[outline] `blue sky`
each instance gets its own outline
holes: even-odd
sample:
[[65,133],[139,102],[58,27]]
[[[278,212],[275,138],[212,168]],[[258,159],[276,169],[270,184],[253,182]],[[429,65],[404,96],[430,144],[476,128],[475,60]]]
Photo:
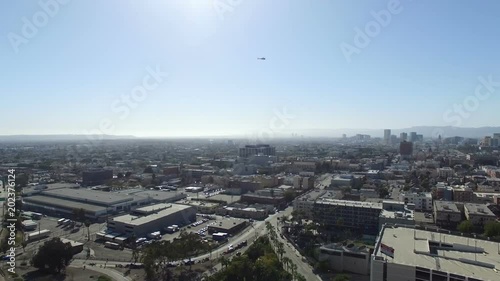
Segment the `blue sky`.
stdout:
[[[152,136],[243,135],[267,131],[299,131],[307,129],[366,128],[400,128],[425,125],[497,126],[500,101],[500,87],[459,116],[453,106],[473,98],[480,76],[500,82],[499,1],[435,1],[401,0],[398,5],[388,1],[211,0],[131,1],[62,0],[18,1],[0,1],[0,95],[10,121],[0,123],[0,134],[76,134],[95,132],[123,135]],[[368,44],[347,59],[340,47],[343,43],[355,47],[356,28],[363,30],[375,19],[372,12],[392,14],[390,20],[375,33]],[[121,98],[141,86],[150,68],[170,74],[148,92],[146,98],[128,105],[127,114],[120,114],[112,105],[123,104]],[[273,123],[277,111],[294,115],[285,123]],[[55,11],[43,21],[44,9],[40,3],[55,3],[48,11]],[[38,30],[27,34],[24,18]],[[264,56],[265,62],[255,59]]]

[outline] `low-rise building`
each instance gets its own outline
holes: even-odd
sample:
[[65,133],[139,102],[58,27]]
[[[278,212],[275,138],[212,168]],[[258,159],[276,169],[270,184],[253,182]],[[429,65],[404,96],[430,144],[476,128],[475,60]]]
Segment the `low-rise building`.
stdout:
[[433,207],[432,194],[430,193],[401,193],[400,196],[400,200],[406,203],[415,205],[415,210],[422,211],[432,211]]
[[482,204],[469,203],[465,203],[464,206],[464,210],[465,216],[467,220],[471,221],[473,225],[480,227],[482,227],[488,223],[488,222],[495,221],[496,217],[493,213],[486,205]]
[[249,205],[236,203],[216,210],[216,214],[224,216],[228,215],[232,217],[253,219],[260,220],[267,218],[269,214],[274,213],[274,205],[263,205],[257,204]]
[[133,213],[113,218],[109,220],[107,226],[109,231],[120,233],[130,237],[133,233],[136,237],[141,237],[152,232],[161,231],[168,226],[186,224],[196,220],[196,208],[192,206],[177,204],[157,204],[136,209]]
[[369,275],[370,271],[370,265],[371,251],[372,249],[365,246],[359,246],[349,243],[334,243],[336,244],[331,244],[320,247],[319,254],[319,261],[328,261],[330,268],[338,272],[349,272],[364,275]]
[[445,233],[439,233],[431,231],[402,226],[397,227],[387,226],[380,231],[371,259],[370,281],[434,281],[438,280],[455,281],[466,281],[499,280],[500,258],[500,251],[498,251],[498,243]]
[[239,219],[228,219],[220,221],[219,222],[213,225],[209,225],[208,228],[208,233],[212,234],[213,233],[220,233],[220,232],[229,234],[233,235],[241,231],[246,228],[248,224],[247,221]]
[[454,186],[453,187],[453,200],[457,202],[473,202],[474,198],[473,190],[470,188],[463,185],[456,185]]
[[214,214],[216,211],[220,206],[220,204],[211,202],[195,200],[190,200],[185,204],[196,207],[197,213],[210,214]]
[[434,221],[437,226],[445,227],[450,228],[455,228],[462,220],[462,214],[455,203],[446,201],[434,201],[434,208],[433,212],[434,216]]
[[452,177],[454,174],[454,170],[450,167],[445,167],[441,168],[437,168],[437,175],[442,178],[447,179],[445,178]]

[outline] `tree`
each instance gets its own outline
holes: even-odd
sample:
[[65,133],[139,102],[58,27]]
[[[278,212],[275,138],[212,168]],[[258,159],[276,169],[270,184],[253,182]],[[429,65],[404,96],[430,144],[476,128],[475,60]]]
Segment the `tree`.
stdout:
[[82,208],[78,209],[73,209],[73,219],[76,221],[81,222],[85,221],[85,210]]
[[470,220],[467,220],[463,221],[458,225],[457,230],[463,233],[472,233],[474,228],[474,227],[471,221]]
[[381,187],[381,189],[380,187],[378,191],[379,195],[379,198],[387,198],[385,197],[389,195],[389,192],[387,188],[388,187]]
[[489,222],[484,226],[485,234],[488,237],[493,237],[500,236],[500,224],[499,222],[491,221],[493,222]]
[[276,252],[279,256],[280,257],[280,261],[283,261],[283,255],[287,252],[284,249],[284,243],[280,241],[277,245]]
[[88,220],[87,219],[84,223],[85,227],[87,228],[88,236],[88,241],[90,241],[90,231],[89,226],[90,228],[91,222]]
[[118,173],[117,176],[118,179],[120,179],[124,177],[123,173]]
[[286,190],[283,195],[285,200],[287,201],[285,202],[292,202],[295,198],[295,192],[292,190]]
[[153,174],[154,172],[152,167],[151,166],[147,166],[144,170],[143,173],[148,173]]
[[58,238],[53,238],[42,245],[39,249],[36,255],[32,259],[32,265],[42,271],[47,271],[53,273],[59,273],[66,268],[73,256],[72,251],[71,245],[64,243]]
[[128,178],[133,174],[129,171],[125,173],[125,177]]

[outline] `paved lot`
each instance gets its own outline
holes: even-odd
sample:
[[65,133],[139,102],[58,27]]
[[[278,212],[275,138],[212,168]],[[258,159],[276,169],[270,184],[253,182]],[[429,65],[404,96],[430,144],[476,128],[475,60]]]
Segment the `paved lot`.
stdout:
[[434,224],[434,222],[432,216],[430,218],[426,218],[424,212],[414,212],[415,223],[418,225],[419,224]]
[[71,228],[65,228],[61,226],[58,226],[57,221],[60,218],[48,217],[44,217],[40,220],[36,221],[39,225],[41,229],[47,229],[51,231],[51,235],[47,238],[29,243],[25,249],[25,258],[29,258],[35,250],[45,242],[55,237],[64,238],[83,243],[85,244],[83,252],[79,253],[76,257],[82,258],[86,258],[87,254],[87,249],[90,247],[93,258],[104,259],[129,261],[132,256],[132,252],[130,249],[118,250],[109,249],[104,247],[104,244],[94,242],[96,233],[104,229],[105,229],[106,223],[97,224],[93,224],[89,227],[90,233],[90,240],[88,242],[87,229],[83,224],[78,231],[73,232]]
[[[213,220],[209,220],[197,226],[192,226],[190,227],[186,226],[181,228],[181,230],[185,230],[189,232],[196,233],[200,230],[206,227],[208,231],[208,225],[219,223],[221,221],[231,220],[232,221],[244,221],[243,219],[235,218],[227,218],[220,216],[213,216],[217,219]],[[177,233],[163,235],[162,239],[160,240],[167,240],[172,241],[174,238],[178,237],[180,232],[175,232]],[[210,233],[209,235],[207,231],[205,234],[204,238],[209,239],[211,239]],[[197,216],[197,221],[200,221],[204,218],[200,216]]]
[[[229,195],[223,194],[220,194],[213,196],[208,199],[222,200],[228,202],[228,204],[234,203],[235,202],[240,201],[241,197],[242,196],[236,195]],[[204,197],[201,194],[200,193],[200,198]],[[197,197],[192,197],[195,198]]]

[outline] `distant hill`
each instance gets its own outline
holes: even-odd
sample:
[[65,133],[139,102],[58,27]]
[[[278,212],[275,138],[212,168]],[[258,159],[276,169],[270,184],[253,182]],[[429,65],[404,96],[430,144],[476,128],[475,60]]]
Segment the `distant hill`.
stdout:
[[89,138],[94,139],[112,140],[123,139],[133,139],[137,137],[129,135],[124,136],[110,135],[103,135],[99,136],[95,135],[65,135],[63,134],[59,135],[55,134],[53,135],[0,135],[0,142],[19,142],[42,141],[77,141],[88,140]]

